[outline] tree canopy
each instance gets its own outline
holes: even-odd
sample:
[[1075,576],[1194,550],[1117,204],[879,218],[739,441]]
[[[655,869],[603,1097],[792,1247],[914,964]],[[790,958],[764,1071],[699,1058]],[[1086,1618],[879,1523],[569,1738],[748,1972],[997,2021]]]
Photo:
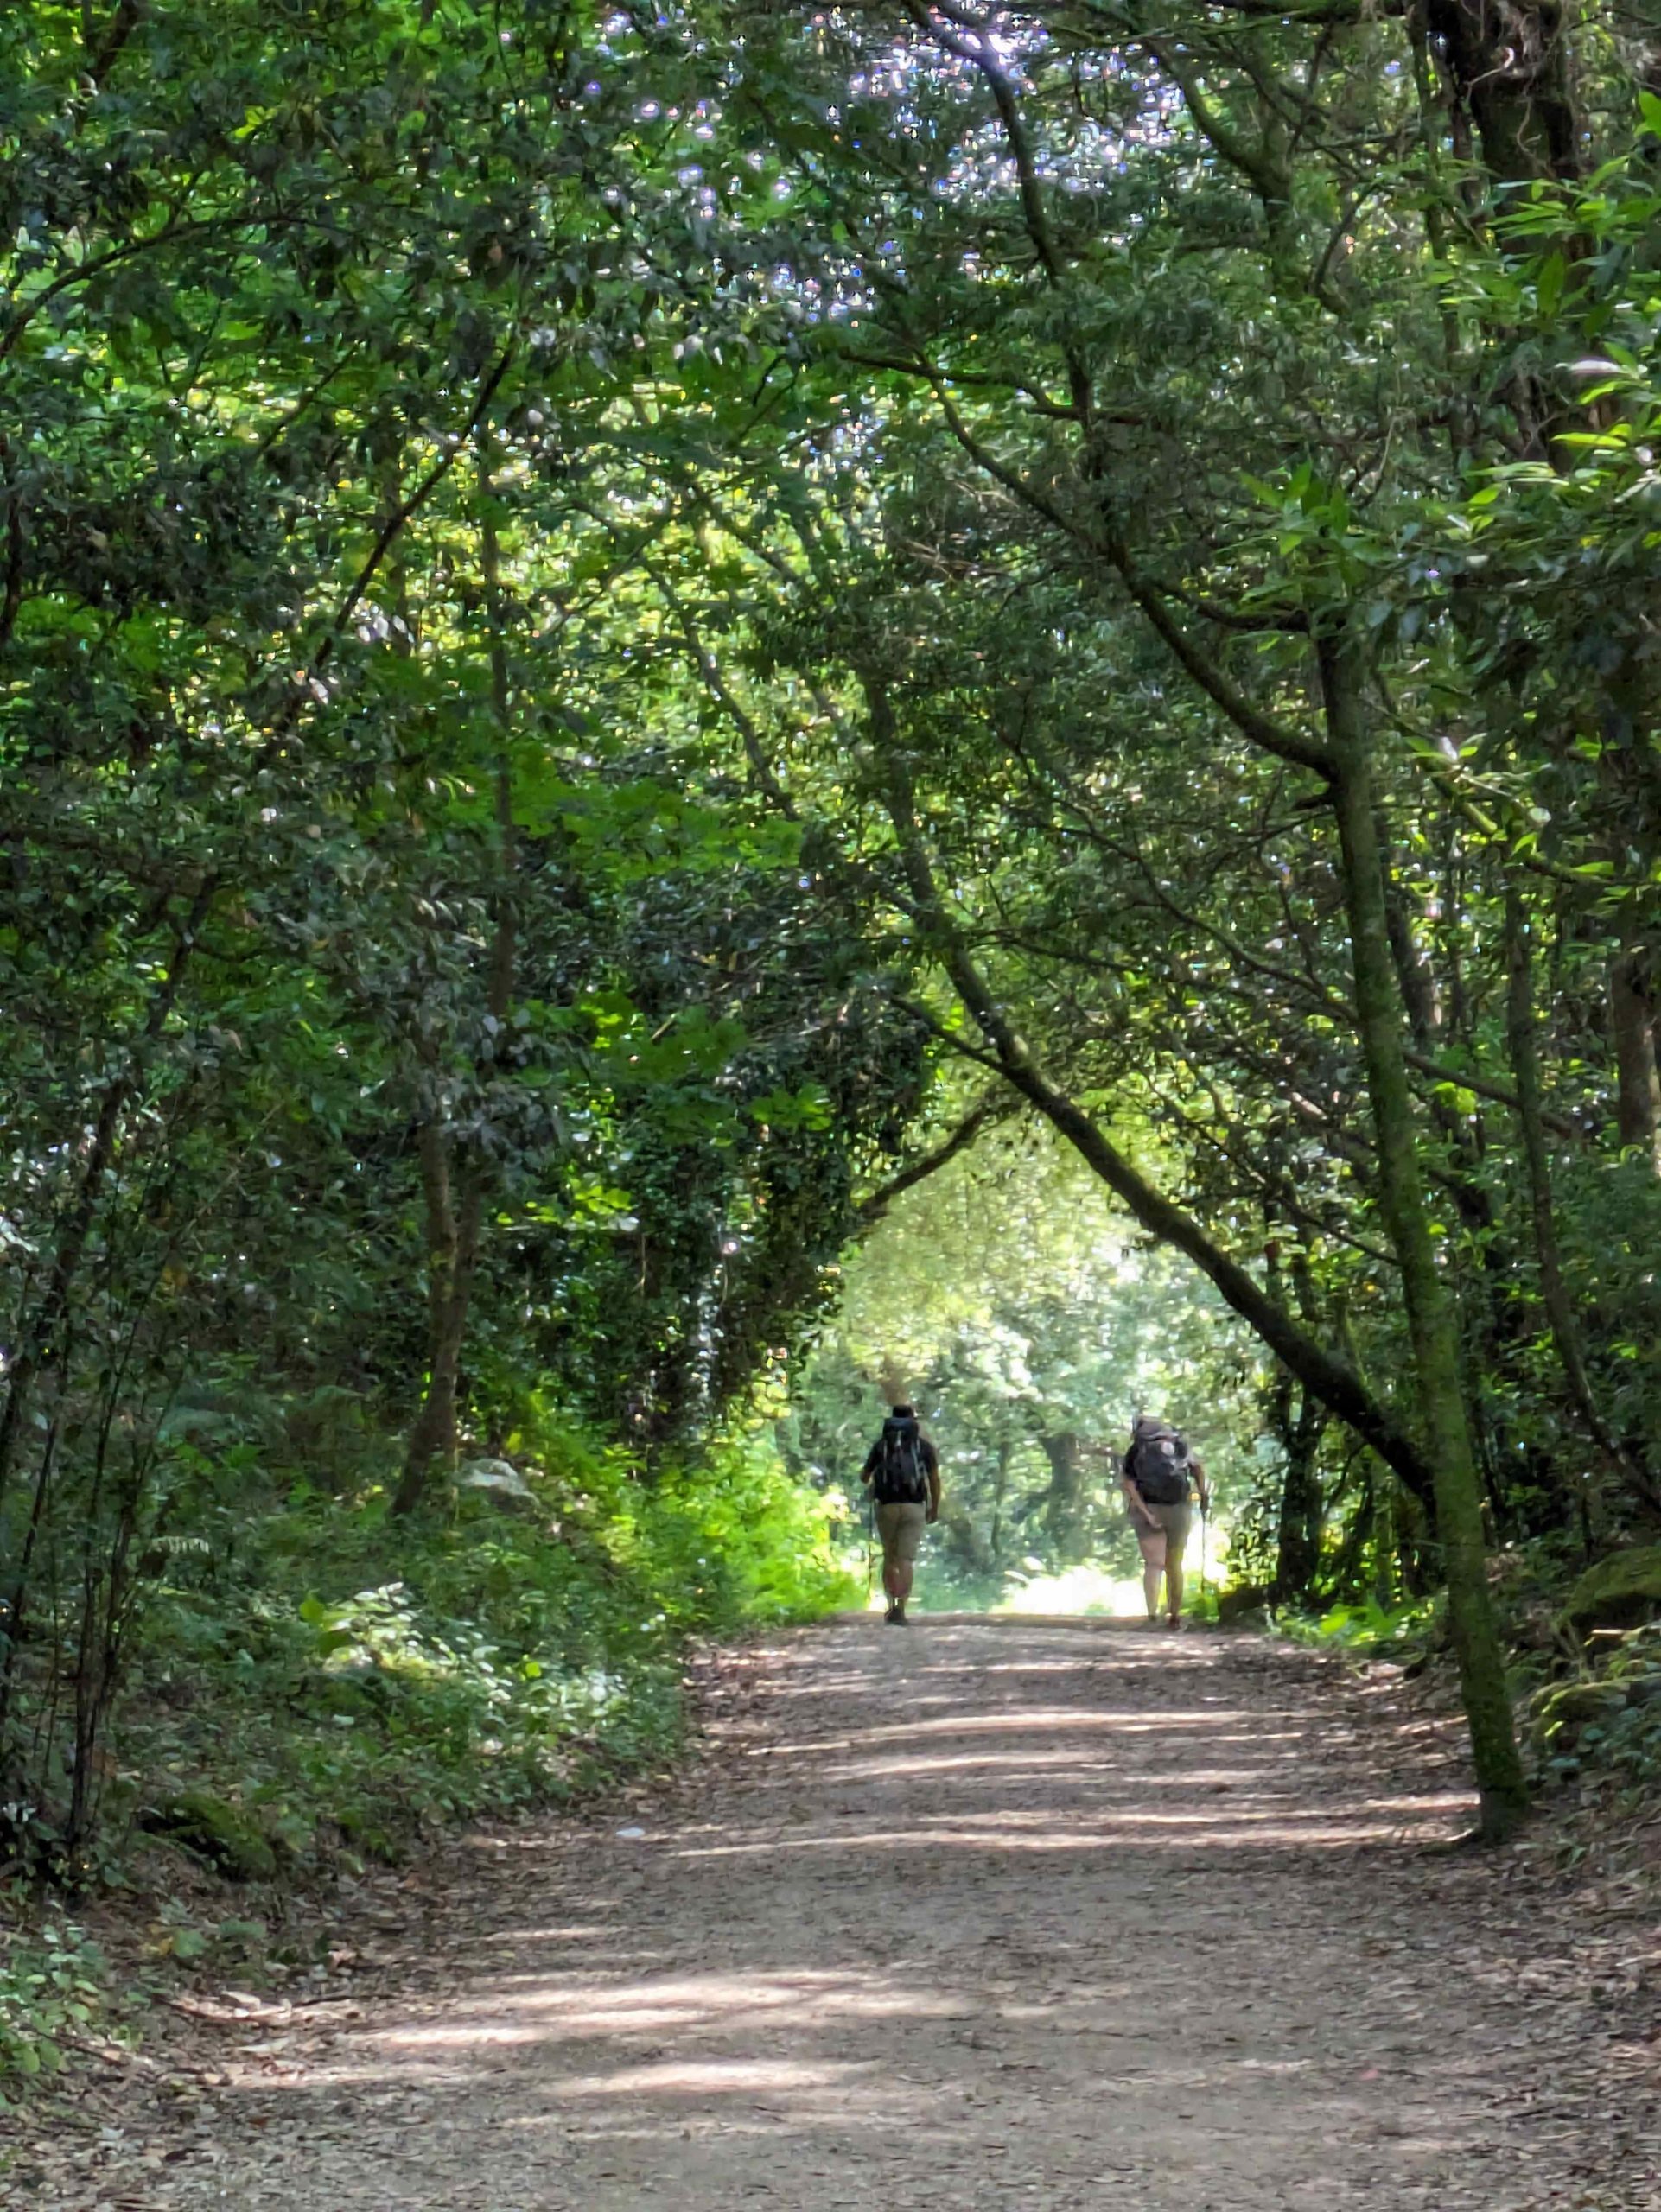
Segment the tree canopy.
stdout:
[[1532,1546],[1568,1566],[1644,1530],[1658,1511],[1656,639],[1661,46],[1629,13],[1104,0],[827,7],[309,0],[23,2],[0,25],[0,755],[3,761],[5,1399],[0,1408],[0,1792],[73,1858],[96,1826],[102,1744],[144,1623],[219,1528],[261,1526],[302,1481],[329,1515],[436,1526],[461,1462],[511,1460],[529,1433],[570,1436],[566,1504],[604,1460],[616,1529],[775,1413],[852,1281],[784,1446],[829,1484],[866,1384],[903,1365],[962,1447],[954,1544],[992,1573],[1029,1526],[1060,1560],[1109,1540],[1068,1445],[1159,1378],[1223,1390],[1240,1452],[1241,1557],[1276,1598],[1444,1588],[1491,1831],[1524,1804],[1489,1554]]

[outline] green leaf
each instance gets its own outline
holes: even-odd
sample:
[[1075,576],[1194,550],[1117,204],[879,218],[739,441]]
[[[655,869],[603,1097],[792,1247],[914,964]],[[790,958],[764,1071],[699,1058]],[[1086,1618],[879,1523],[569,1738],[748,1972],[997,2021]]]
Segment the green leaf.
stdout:
[[1536,297],[1537,310],[1542,320],[1550,321],[1555,317],[1562,297],[1569,264],[1561,251],[1554,251],[1541,266],[1536,278]]

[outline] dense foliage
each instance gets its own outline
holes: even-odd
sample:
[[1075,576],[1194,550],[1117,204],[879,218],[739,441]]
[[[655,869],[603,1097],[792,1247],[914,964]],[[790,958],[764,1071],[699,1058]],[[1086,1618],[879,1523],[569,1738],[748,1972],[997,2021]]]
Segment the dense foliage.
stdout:
[[[803,893],[799,830],[753,806],[725,734],[711,730],[652,561],[652,467],[671,441],[637,399],[711,327],[744,353],[767,341],[766,295],[729,281],[684,163],[705,128],[695,93],[663,113],[694,49],[669,33],[621,53],[579,11],[250,6],[12,10],[0,33],[7,290],[3,697],[7,1399],[0,1414],[1,1733],[13,1864],[76,1866],[137,1751],[104,1745],[131,1645],[183,1573],[212,1647],[259,1650],[241,1612],[296,1510],[338,1604],[360,1516],[420,1515],[459,1456],[500,1457],[545,1392],[661,1497],[721,1436],[812,1314],[866,1161],[897,1144],[926,1079],[920,1028],[890,1000],[897,948]],[[565,1626],[507,1633],[514,1664],[540,1645],[610,1664],[589,1589]],[[557,1468],[527,1446],[546,1515],[563,1515]],[[383,1536],[360,1571],[415,1585]],[[624,1611],[671,1605],[645,1573]]]
[[[1661,1507],[1655,656],[1660,62],[1636,19],[1606,11],[1187,4],[594,7],[586,0],[22,3],[0,22],[0,768],[3,768],[0,1793],[14,1870],[83,1873],[106,1814],[159,1821],[201,1749],[148,1737],[124,1685],[247,1684],[248,1783],[287,1807],[319,1712],[334,1764],[296,1796],[296,1832],[353,1800],[333,1655],[366,1652],[387,1772],[489,1738],[493,1773],[534,1777],[595,1729],[584,1684],[634,1666],[637,1631],[814,1605],[833,1589],[822,1517],[759,1458],[754,1429],[839,1297],[838,1256],[885,1224],[781,1441],[799,1471],[844,1486],[875,1389],[899,1373],[929,1400],[959,1471],[949,1539],[971,1579],[1111,1549],[1111,1491],[1079,1454],[1151,1389],[1211,1405],[1232,1442],[1238,1561],[1280,1604],[1446,1599],[1492,1831],[1523,1802],[1488,1554],[1526,1548],[1566,1570],[1645,1530]],[[511,1799],[471,1771],[439,1804]]]
[[1279,1363],[1271,1397],[1285,1473],[1271,1580],[1283,1597],[1329,1579],[1328,1544],[1383,1586],[1443,1582],[1492,1830],[1507,1827],[1524,1796],[1485,1554],[1496,1541],[1596,1549],[1654,1515],[1658,1096],[1652,976],[1655,304],[1652,55],[1543,10],[1518,11],[1526,35],[1454,11],[1395,19],[1331,5],[1274,21],[1225,7],[1146,23],[1136,9],[941,7],[823,16],[775,49],[767,111],[796,84],[791,265],[827,313],[825,407],[845,428],[777,497],[766,543],[737,517],[729,536],[751,555],[753,671],[814,685],[847,731],[832,761],[813,731],[780,745],[781,798],[832,823],[845,870],[886,849],[884,895],[937,979],[926,1003],[942,1050],[977,1060],[1068,1141],[1147,1231],[1193,1259]]
[[992,1130],[927,1179],[900,1194],[846,1263],[837,1313],[794,1384],[792,1410],[780,1431],[786,1458],[812,1481],[848,1491],[889,1400],[915,1401],[950,1471],[935,1555],[925,1560],[923,1589],[964,1600],[1034,1601],[1104,1604],[1115,1582],[1135,1585],[1141,1568],[1119,1490],[1119,1464],[1130,1417],[1140,1408],[1169,1409],[1202,1447],[1234,1529],[1238,1567],[1249,1573],[1256,1558],[1251,1529],[1268,1372],[1251,1340],[1200,1277],[1168,1251],[1129,1238],[1123,1214],[1079,1160],[1039,1125]]

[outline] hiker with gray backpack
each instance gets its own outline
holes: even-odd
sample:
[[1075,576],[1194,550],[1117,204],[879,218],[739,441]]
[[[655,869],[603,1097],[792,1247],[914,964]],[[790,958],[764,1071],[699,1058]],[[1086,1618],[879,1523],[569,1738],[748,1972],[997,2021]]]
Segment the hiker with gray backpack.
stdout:
[[941,1496],[938,1453],[932,1442],[922,1434],[914,1409],[907,1404],[894,1404],[865,1461],[861,1480],[871,1490],[877,1531],[883,1548],[882,1581],[888,1601],[885,1619],[890,1625],[907,1625],[906,1609],[924,1527],[938,1519]]
[[1122,1483],[1130,1519],[1142,1555],[1144,1594],[1149,1626],[1159,1619],[1160,1581],[1164,1580],[1169,1629],[1180,1627],[1183,1583],[1183,1558],[1192,1523],[1192,1497],[1197,1493],[1202,1516],[1209,1514],[1210,1493],[1203,1466],[1179,1432],[1160,1419],[1139,1414],[1133,1425],[1130,1447],[1123,1459]]

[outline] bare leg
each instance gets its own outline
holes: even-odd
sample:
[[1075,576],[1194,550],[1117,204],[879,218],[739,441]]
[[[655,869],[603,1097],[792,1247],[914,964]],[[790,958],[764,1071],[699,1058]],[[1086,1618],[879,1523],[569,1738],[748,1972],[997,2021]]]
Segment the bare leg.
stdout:
[[1181,1615],[1184,1583],[1182,1549],[1168,1542],[1165,1563],[1165,1576],[1168,1616],[1173,1624],[1178,1624]]
[[904,1620],[904,1610],[913,1586],[914,1569],[909,1560],[895,1555],[885,1559],[882,1579],[884,1589],[889,1601],[888,1618],[890,1622]]
[[1151,1624],[1158,1617],[1161,1579],[1168,1573],[1167,1537],[1164,1529],[1138,1525],[1136,1535],[1143,1561],[1143,1586],[1148,1618]]

